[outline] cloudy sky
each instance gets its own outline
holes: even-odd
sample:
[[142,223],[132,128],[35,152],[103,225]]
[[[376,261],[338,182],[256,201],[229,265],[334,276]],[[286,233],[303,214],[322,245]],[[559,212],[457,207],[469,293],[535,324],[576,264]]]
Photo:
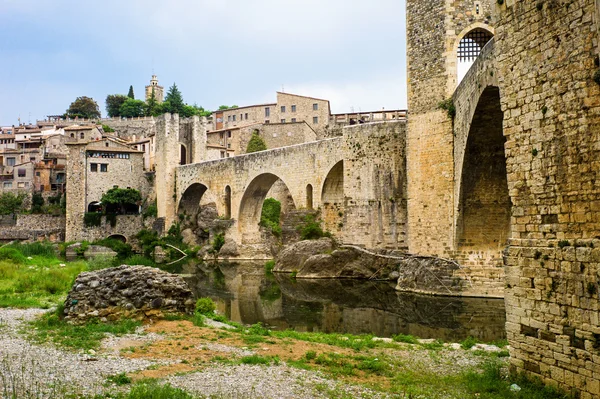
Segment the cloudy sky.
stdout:
[[15,125],[19,117],[24,122],[63,112],[77,96],[94,97],[105,117],[104,100],[108,94],[126,93],[132,84],[137,98],[142,99],[153,70],[166,90],[175,81],[186,101],[212,110],[223,104],[240,106],[274,101],[277,90],[330,99],[333,112],[406,108],[405,35],[405,17],[404,0],[375,0],[368,2],[339,0],[0,0],[0,125]]

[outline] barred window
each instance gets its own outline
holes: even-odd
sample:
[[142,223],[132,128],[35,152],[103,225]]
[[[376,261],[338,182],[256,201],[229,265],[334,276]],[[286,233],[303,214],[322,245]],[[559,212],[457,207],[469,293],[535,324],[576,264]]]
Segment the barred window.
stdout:
[[471,31],[461,39],[458,49],[458,61],[474,61],[477,57],[487,42],[493,37],[491,33],[483,29],[478,28]]

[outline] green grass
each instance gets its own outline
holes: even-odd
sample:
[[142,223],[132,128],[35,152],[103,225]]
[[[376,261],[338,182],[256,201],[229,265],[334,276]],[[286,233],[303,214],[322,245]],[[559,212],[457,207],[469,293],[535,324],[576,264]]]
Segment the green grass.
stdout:
[[411,335],[398,334],[392,336],[392,339],[397,342],[407,343],[412,344],[416,344],[418,343],[417,338]]
[[103,395],[99,395],[92,397],[95,399],[99,399],[108,397],[116,399],[199,399],[199,396],[195,396],[181,389],[173,387],[169,384],[162,384],[156,380],[151,379],[147,379],[136,383],[132,386],[130,391],[125,393],[121,392],[109,396]]
[[[32,307],[47,308],[61,301],[71,287],[76,276],[82,271],[87,269],[86,261],[64,262],[54,257],[49,257],[42,255],[35,255],[31,250],[32,256],[24,257],[21,262],[17,256],[0,260],[0,307],[6,307],[27,308]],[[17,249],[8,248],[12,251]]]
[[129,377],[124,373],[119,373],[121,374],[112,375],[107,377],[107,382],[115,384],[120,386],[130,384],[132,381],[130,377]]
[[262,365],[269,365],[272,363],[276,365],[280,362],[278,357],[276,356],[267,356],[253,355],[249,355],[251,356],[246,356],[241,358],[240,361],[242,364],[257,365],[261,364]]
[[54,313],[48,313],[44,315],[30,324],[33,328],[28,331],[33,340],[39,342],[47,342],[49,341],[66,348],[87,350],[92,349],[97,349],[100,345],[100,341],[105,337],[107,333],[113,334],[118,336],[134,332],[137,327],[142,324],[137,321],[127,319],[112,323],[101,323],[96,321],[92,321],[82,325],[72,325],[67,323],[58,316],[60,312],[60,308]]

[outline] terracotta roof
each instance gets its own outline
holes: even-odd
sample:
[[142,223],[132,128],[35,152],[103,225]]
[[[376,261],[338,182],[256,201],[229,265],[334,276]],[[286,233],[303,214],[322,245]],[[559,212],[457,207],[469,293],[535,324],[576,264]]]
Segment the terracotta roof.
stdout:
[[299,97],[307,98],[320,101],[324,101],[329,103],[329,100],[318,98],[308,96],[298,95],[297,94],[281,92],[278,91],[275,93],[279,94],[288,95],[292,96]]
[[136,150],[127,148],[107,147],[101,147],[89,146],[85,149],[88,151],[103,152],[111,153],[110,152],[131,153],[138,153],[143,154],[143,152],[141,151]]

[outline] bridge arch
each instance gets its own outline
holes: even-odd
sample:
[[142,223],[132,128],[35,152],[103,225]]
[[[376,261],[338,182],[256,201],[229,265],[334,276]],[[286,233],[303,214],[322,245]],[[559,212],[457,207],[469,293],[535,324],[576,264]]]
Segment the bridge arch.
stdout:
[[[289,193],[289,186],[278,176],[272,173],[262,173],[257,176],[250,182],[245,190],[240,202],[238,218],[238,229],[243,244],[262,243],[259,227],[263,203],[267,195],[273,186],[279,181]],[[292,197],[290,193],[289,196],[293,207],[295,207],[296,202]]]
[[344,210],[344,162],[342,159],[332,167],[327,174],[322,187],[321,194],[322,217],[324,222],[324,226],[327,231],[336,231],[341,229],[343,221]]

